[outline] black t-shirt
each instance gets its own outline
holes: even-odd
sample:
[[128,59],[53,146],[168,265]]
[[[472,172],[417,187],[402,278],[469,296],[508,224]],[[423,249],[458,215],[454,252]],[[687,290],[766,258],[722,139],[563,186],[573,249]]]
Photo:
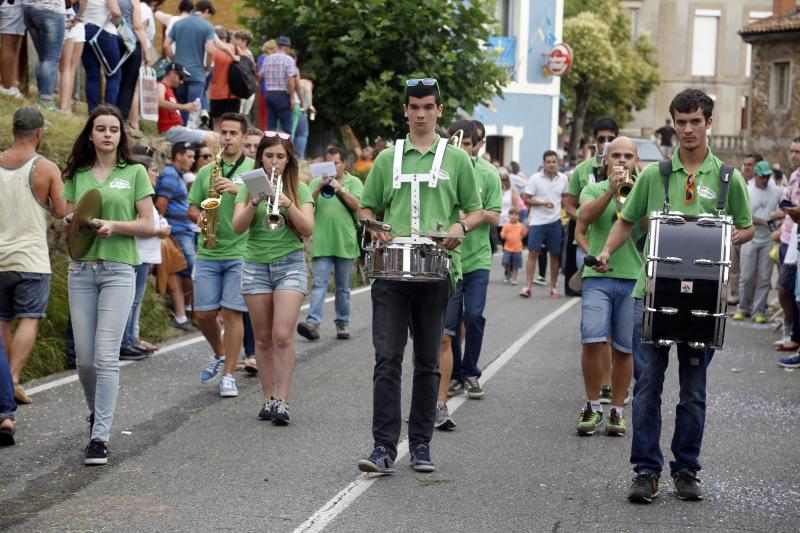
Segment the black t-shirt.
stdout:
[[672,146],[672,138],[676,135],[676,131],[673,127],[669,126],[665,126],[660,128],[655,132],[660,138],[660,146]]

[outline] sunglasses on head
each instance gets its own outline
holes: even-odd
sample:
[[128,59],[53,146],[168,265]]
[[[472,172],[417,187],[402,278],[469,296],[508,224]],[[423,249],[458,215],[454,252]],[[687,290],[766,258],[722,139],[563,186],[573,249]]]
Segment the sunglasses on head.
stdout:
[[695,177],[693,173],[689,173],[686,180],[685,191],[685,204],[690,204],[693,200],[695,196]]
[[407,88],[417,86],[421,84],[425,86],[431,87],[435,87],[438,94],[439,88],[438,81],[434,78],[417,78],[415,79],[410,79],[406,80],[406,84]]
[[614,136],[600,136],[596,138],[596,141],[600,143],[604,143],[613,141],[616,137]]
[[290,134],[284,132],[272,131],[265,131],[265,137],[271,138],[276,136],[284,140],[291,140],[291,138]]

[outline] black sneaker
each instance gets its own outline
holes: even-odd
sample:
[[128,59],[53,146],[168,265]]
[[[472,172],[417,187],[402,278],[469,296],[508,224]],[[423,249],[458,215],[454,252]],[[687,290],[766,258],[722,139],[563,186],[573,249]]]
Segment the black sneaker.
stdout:
[[122,347],[119,353],[119,359],[124,360],[137,361],[142,360],[148,357],[150,353],[141,351],[132,346]]
[[105,465],[108,461],[108,451],[106,443],[104,441],[93,439],[86,448],[84,457],[84,465]]
[[650,503],[659,495],[658,485],[659,479],[659,475],[655,474],[637,474],[632,483],[629,493],[628,498],[631,502],[638,503]]
[[319,332],[319,328],[317,325],[307,322],[299,322],[296,329],[298,334],[309,340],[318,340],[320,337]]
[[262,420],[268,421],[273,420],[274,410],[274,404],[277,401],[271,398],[264,401],[264,404],[258,415],[258,417]]
[[285,426],[289,424],[289,418],[288,403],[285,401],[277,399],[278,400],[274,400],[274,404],[272,421],[273,425],[280,426]]
[[699,487],[700,481],[694,473],[682,471],[672,473],[676,494],[679,499],[687,501],[698,501],[703,499],[702,489]]
[[182,323],[178,322],[174,317],[171,322],[171,327],[178,329],[187,333],[191,333],[197,331],[196,329],[188,319]]

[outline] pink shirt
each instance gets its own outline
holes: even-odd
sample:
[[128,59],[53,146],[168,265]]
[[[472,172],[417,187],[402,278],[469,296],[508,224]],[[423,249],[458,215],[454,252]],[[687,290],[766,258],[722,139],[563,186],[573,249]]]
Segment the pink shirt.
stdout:
[[[790,201],[795,205],[800,205],[800,168],[798,168],[790,176],[786,191],[784,198]],[[785,244],[790,244],[792,230],[796,223],[788,216],[786,216],[782,224],[781,229],[780,241]]]

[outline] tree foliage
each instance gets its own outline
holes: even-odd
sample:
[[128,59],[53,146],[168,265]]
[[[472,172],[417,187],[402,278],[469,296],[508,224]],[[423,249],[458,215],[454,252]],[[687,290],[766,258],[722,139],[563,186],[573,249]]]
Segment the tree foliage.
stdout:
[[299,57],[300,69],[310,72],[315,85],[314,100],[318,118],[331,126],[350,125],[359,137],[391,136],[405,129],[402,108],[405,79],[433,76],[439,80],[445,109],[443,122],[451,119],[457,107],[469,110],[499,94],[507,76],[485,50],[482,44],[489,38],[494,0],[453,1],[449,0],[428,0],[423,4],[410,0],[349,0],[343,3],[324,0],[245,0],[243,13],[254,13],[258,16],[242,17],[242,22],[255,34],[257,43],[283,34],[290,36]]
[[650,42],[649,35],[644,34],[632,41],[630,30],[630,18],[616,0],[567,0],[565,4],[564,39],[572,48],[574,53],[573,69],[562,79],[561,89],[566,101],[565,108],[573,111],[570,151],[570,156],[575,154],[581,134],[590,132],[589,128],[597,117],[606,115],[614,117],[621,125],[631,120],[633,111],[645,107],[649,96],[660,82],[655,48]]

